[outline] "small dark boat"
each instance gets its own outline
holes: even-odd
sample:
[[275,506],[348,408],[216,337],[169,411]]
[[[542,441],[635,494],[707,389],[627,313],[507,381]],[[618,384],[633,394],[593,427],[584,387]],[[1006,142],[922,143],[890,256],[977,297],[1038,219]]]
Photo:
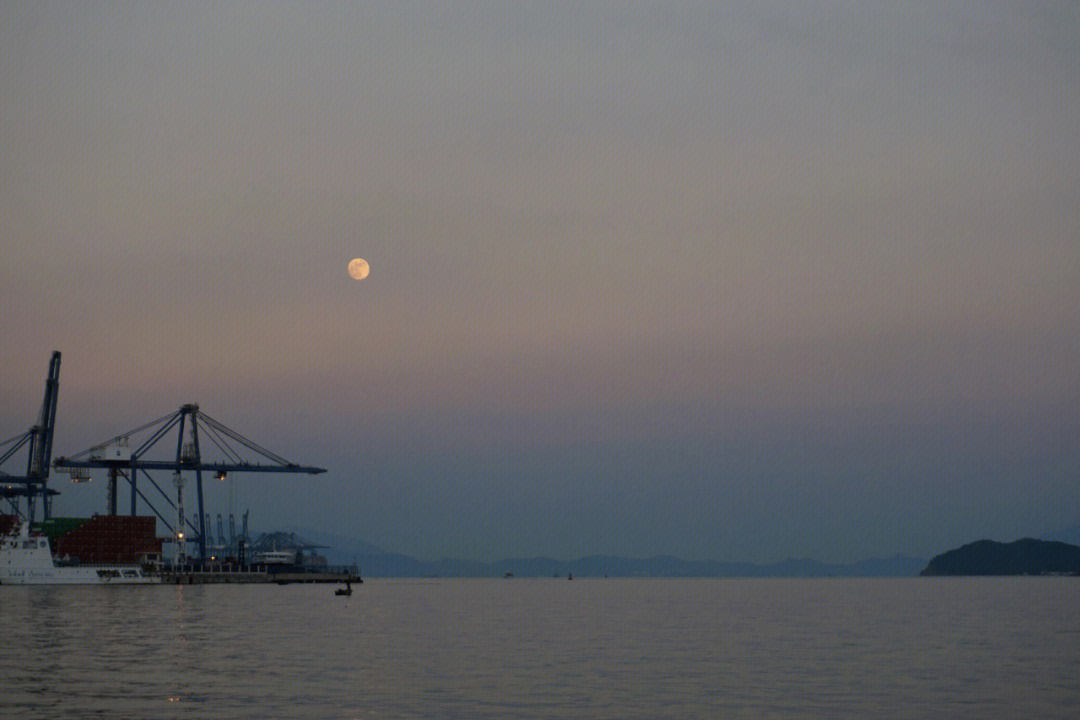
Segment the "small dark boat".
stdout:
[[345,588],[339,588],[335,590],[335,596],[351,596],[352,593],[351,584],[347,582]]

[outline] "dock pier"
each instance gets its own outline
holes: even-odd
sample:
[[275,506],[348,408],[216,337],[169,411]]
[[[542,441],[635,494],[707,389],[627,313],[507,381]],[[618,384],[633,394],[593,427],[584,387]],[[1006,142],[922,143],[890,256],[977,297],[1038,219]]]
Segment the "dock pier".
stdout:
[[261,565],[244,566],[216,564],[201,567],[195,566],[164,568],[160,573],[163,584],[189,585],[210,584],[237,584],[272,583],[281,585],[290,584],[331,583],[335,584],[362,583],[362,579],[356,567],[333,567],[314,571],[293,567],[283,568]]

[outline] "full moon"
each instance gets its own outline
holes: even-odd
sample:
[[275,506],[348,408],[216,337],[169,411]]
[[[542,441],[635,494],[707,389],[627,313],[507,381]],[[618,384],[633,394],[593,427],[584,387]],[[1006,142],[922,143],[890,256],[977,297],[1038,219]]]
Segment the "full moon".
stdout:
[[348,272],[351,277],[356,280],[361,280],[367,277],[370,269],[368,264],[363,258],[356,258],[351,260],[348,266]]

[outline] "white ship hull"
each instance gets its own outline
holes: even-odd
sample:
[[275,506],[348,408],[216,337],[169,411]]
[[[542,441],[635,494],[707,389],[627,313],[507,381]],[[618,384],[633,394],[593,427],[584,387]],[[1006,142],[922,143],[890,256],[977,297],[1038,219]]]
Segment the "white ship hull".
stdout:
[[44,569],[31,568],[0,571],[0,585],[51,585],[102,584],[153,584],[161,582],[160,575],[147,573],[143,568],[136,566],[88,566],[55,567]]
[[24,522],[23,527],[17,535],[0,538],[0,585],[99,584],[152,584],[161,582],[161,576],[151,569],[138,565],[55,565],[47,538],[37,536],[29,536]]

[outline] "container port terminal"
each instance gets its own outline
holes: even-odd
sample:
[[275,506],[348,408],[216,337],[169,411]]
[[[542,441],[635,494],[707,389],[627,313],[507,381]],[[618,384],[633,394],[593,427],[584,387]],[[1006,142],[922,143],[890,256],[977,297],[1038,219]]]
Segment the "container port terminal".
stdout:
[[[238,474],[288,473],[314,475],[327,472],[324,468],[295,464],[259,445],[202,412],[197,404],[185,404],[177,411],[110,438],[76,454],[51,459],[59,392],[60,352],[52,352],[38,422],[28,430],[0,444],[0,536],[0,583],[97,583],[156,582],[172,584],[245,583],[360,583],[356,566],[330,566],[317,551],[322,547],[292,533],[265,533],[252,540],[248,533],[248,512],[237,530],[231,491],[226,534],[222,514],[217,512],[217,538],[204,501],[205,479],[225,483]],[[87,517],[53,517],[52,506],[58,491],[50,485],[50,469],[68,476],[73,483],[88,482],[95,474],[107,478],[105,512]],[[5,472],[26,451],[25,473]],[[128,501],[122,513],[120,503],[123,493]]]

